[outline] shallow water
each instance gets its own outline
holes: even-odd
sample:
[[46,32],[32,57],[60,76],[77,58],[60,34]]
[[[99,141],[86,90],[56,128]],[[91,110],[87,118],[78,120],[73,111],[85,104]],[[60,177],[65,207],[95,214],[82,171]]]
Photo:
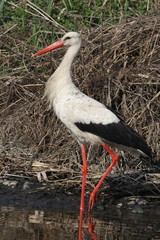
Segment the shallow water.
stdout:
[[[1,206],[0,209],[0,239],[3,240],[49,240],[73,240],[77,239],[78,233],[78,228],[79,216],[78,212],[52,210],[52,211],[29,209]],[[142,214],[131,214],[128,212],[124,213],[107,211],[102,213],[94,213],[91,217],[90,221],[92,221],[92,235],[88,230],[88,216],[84,215],[83,229],[82,234],[82,240],[88,240],[92,239],[101,240],[160,240],[160,220],[159,215],[154,214],[150,215]]]

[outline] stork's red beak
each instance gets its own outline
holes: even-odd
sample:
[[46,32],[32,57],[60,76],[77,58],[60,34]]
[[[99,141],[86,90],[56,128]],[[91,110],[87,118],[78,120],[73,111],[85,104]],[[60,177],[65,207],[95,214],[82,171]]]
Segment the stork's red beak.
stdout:
[[64,46],[64,42],[61,40],[59,40],[55,42],[50,45],[39,51],[32,56],[35,56],[40,55],[50,51],[61,47]]

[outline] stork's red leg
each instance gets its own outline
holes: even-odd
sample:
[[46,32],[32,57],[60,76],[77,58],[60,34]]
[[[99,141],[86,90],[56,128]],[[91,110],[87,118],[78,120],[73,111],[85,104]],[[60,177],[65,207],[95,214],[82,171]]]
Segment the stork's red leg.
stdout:
[[86,182],[87,166],[86,153],[86,149],[84,145],[81,145],[82,162],[83,166],[82,167],[82,181],[81,194],[80,207],[80,211],[82,211],[83,213],[84,209],[84,202],[85,188]]
[[92,208],[94,204],[95,198],[95,196],[98,190],[106,177],[111,170],[114,166],[118,160],[118,156],[113,153],[115,152],[112,152],[108,146],[104,145],[102,145],[105,150],[110,154],[112,158],[112,162],[111,163],[107,169],[102,176],[100,180],[92,192],[90,196],[89,203],[88,211],[90,211]]
[[86,149],[84,145],[81,145],[82,162],[83,166],[82,167],[82,183],[81,192],[80,207],[80,212],[79,223],[79,227],[78,240],[81,240],[82,238],[82,231],[83,221],[84,205],[85,189],[86,182],[87,166],[86,153]]
[[89,212],[88,214],[88,231],[90,234],[93,240],[97,240],[97,236],[94,232],[94,230],[95,224],[93,224],[93,220],[91,215],[90,214]]

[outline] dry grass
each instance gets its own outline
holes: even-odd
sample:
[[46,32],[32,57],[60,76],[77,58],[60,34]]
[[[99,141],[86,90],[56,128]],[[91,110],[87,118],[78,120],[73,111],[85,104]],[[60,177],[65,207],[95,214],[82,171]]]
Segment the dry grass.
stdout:
[[[63,49],[56,51],[38,58],[31,58],[31,54],[37,50],[25,43],[25,35],[19,39],[14,35],[6,33],[0,38],[1,56],[0,60],[2,72],[0,78],[1,82],[0,125],[1,137],[0,142],[1,150],[1,174],[19,174],[33,176],[37,170],[40,171],[44,170],[50,173],[49,179],[54,180],[57,184],[70,185],[76,185],[80,183],[81,167],[80,153],[77,144],[70,136],[63,125],[61,124],[52,111],[49,111],[46,101],[42,99],[45,82],[56,68],[64,53]],[[88,30],[82,30],[83,44],[81,51],[73,66],[73,72],[75,83],[82,91],[118,111],[128,124],[144,136],[147,142],[152,148],[154,155],[154,161],[158,162],[160,157],[159,138],[159,133],[160,127],[159,118],[160,94],[159,90],[160,82],[160,58],[159,54],[160,48],[160,16],[155,16],[143,17],[107,27]],[[109,158],[100,148],[95,147],[89,147],[89,177],[88,184],[92,185],[99,177],[106,167],[106,162]],[[119,163],[117,168],[127,172],[132,169],[143,169],[145,165],[140,162],[135,162],[135,158],[125,155]],[[44,169],[42,167],[33,168],[32,165],[37,160],[47,164]],[[65,183],[63,179],[69,179]],[[125,166],[123,160],[125,157]]]

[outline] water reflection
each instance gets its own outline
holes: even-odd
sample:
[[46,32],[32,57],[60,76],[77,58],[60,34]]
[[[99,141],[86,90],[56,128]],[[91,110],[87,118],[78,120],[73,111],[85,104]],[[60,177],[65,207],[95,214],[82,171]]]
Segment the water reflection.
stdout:
[[[0,239],[5,240],[14,240],[12,239],[21,240],[73,240],[77,239],[78,233],[78,225],[79,217],[77,213],[71,212],[45,211],[41,210],[25,209],[19,209],[11,207],[0,207]],[[111,215],[103,212],[103,215],[95,214],[97,215],[93,217],[84,215],[82,238],[84,240],[90,240],[92,239],[103,240],[160,240],[160,221],[159,216],[154,216],[120,215],[115,214]]]

